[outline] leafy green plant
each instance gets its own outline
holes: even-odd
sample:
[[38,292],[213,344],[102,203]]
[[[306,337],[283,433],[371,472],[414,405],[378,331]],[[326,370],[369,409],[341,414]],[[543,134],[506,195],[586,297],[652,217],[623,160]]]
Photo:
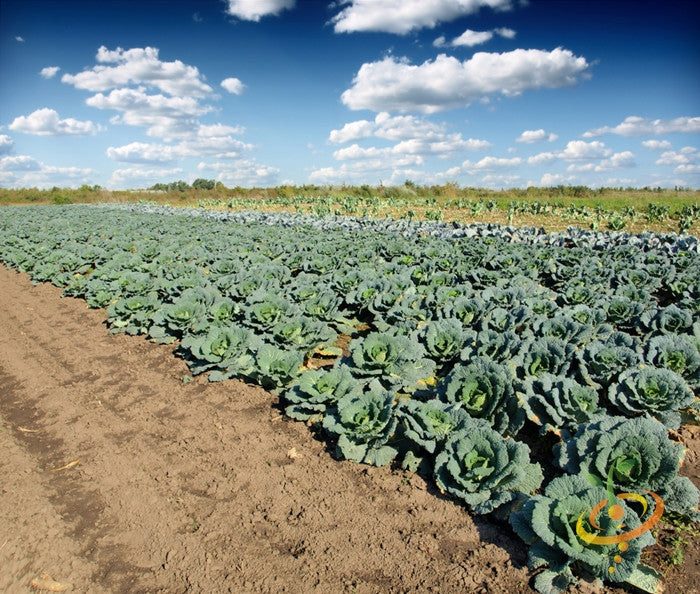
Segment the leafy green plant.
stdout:
[[191,372],[196,375],[210,370],[208,381],[220,381],[233,377],[250,377],[255,369],[255,354],[263,341],[249,329],[233,325],[229,326],[214,325],[205,333],[194,334],[190,333],[184,335],[179,347],[179,352],[185,359]]
[[467,339],[467,335],[462,324],[459,320],[452,318],[441,320],[428,323],[422,337],[422,340],[428,356],[434,360],[439,365],[445,365],[459,357]]
[[144,334],[148,333],[151,323],[151,317],[157,310],[159,306],[159,300],[153,292],[146,294],[138,294],[118,299],[107,308],[108,322],[111,333],[118,333],[123,332],[131,335]]
[[298,350],[307,355],[311,353],[316,349],[326,346],[330,347],[337,338],[337,334],[324,323],[305,316],[296,316],[280,321],[270,329],[271,336],[282,346],[292,349]]
[[329,369],[310,370],[304,373],[285,391],[281,394],[281,398],[286,402],[285,414],[290,417],[299,420],[315,422],[321,420],[328,408],[334,406],[337,401],[348,394],[361,394],[366,383],[353,376],[348,367],[340,365]]
[[381,466],[387,465],[396,457],[398,450],[388,443],[395,433],[398,421],[394,413],[395,408],[394,395],[383,388],[377,380],[372,380],[361,394],[349,393],[339,399],[334,408],[328,410],[323,419],[323,427],[328,434],[337,438],[337,453],[341,458]]
[[531,341],[523,342],[520,352],[520,361],[518,367],[518,372],[524,379],[538,377],[544,373],[550,373],[554,375],[566,375],[573,361],[574,345],[570,344],[559,338],[553,337],[546,337]]
[[666,509],[686,514],[698,515],[698,490],[687,477],[678,476],[679,466],[684,457],[684,449],[681,444],[670,441],[666,427],[659,422],[647,417],[628,418],[617,416],[608,416],[584,425],[580,425],[574,435],[565,439],[556,449],[555,456],[561,468],[570,473],[596,477],[604,484],[610,470],[612,483],[616,491],[631,491],[650,490],[662,496]]
[[438,393],[441,400],[446,403],[464,409],[471,417],[483,419],[494,429],[503,435],[515,435],[525,422],[525,414],[517,399],[512,386],[512,378],[505,367],[484,357],[475,357],[466,365],[456,366],[438,386]]
[[586,382],[597,387],[607,387],[615,382],[620,373],[629,368],[634,367],[641,363],[641,355],[634,349],[628,346],[615,344],[612,340],[601,341],[597,340],[588,344],[575,354],[580,364],[579,368]]
[[652,338],[647,345],[646,360],[653,365],[669,369],[683,376],[691,387],[700,387],[700,351],[689,336],[679,335],[660,335]]
[[353,364],[353,373],[361,377],[378,377],[390,386],[411,390],[417,387],[418,382],[431,378],[434,372],[435,364],[432,360],[425,358],[425,351],[420,343],[407,336],[377,332],[373,332],[364,337],[353,339],[350,344],[350,357]]
[[292,382],[302,372],[303,354],[297,351],[287,351],[270,344],[262,344],[256,351],[256,366],[251,375],[263,388],[275,392]]
[[459,431],[453,432],[445,442],[435,458],[434,474],[437,485],[443,491],[465,502],[470,509],[479,515],[489,513],[504,505],[512,502],[520,496],[535,491],[544,479],[539,464],[529,462],[529,449],[525,444],[511,439],[503,439],[502,435],[491,428],[483,419],[472,419],[464,422]]
[[693,392],[680,374],[665,368],[645,367],[640,369],[628,369],[621,374],[617,383],[611,386],[608,391],[608,399],[619,411],[628,416],[649,415],[657,419],[669,428],[677,429],[681,421],[679,410],[691,406],[695,399]]
[[552,432],[558,435],[562,435],[562,430],[575,430],[578,424],[589,422],[594,415],[601,412],[598,403],[598,393],[593,387],[580,384],[568,377],[557,376],[547,373],[535,378],[530,378],[521,383],[521,392],[517,393],[528,419],[540,426],[540,433]]
[[207,326],[206,319],[206,306],[194,298],[185,296],[178,299],[173,303],[165,305],[154,314],[149,331],[149,336],[162,344],[170,343],[178,339],[186,332],[190,331],[195,332],[203,330]]
[[[543,493],[520,501],[508,519],[514,530],[529,545],[528,566],[532,569],[541,569],[535,578],[534,587],[543,594],[549,594],[565,591],[569,585],[577,582],[576,572],[582,569],[601,580],[617,582],[634,581],[635,574],[638,570],[642,548],[655,542],[649,531],[644,532],[637,538],[629,540],[624,551],[618,546],[619,542],[614,537],[620,533],[620,524],[631,530],[641,526],[639,516],[622,499],[615,501],[617,513],[610,515],[604,512],[598,515],[596,528],[592,526],[588,518],[596,505],[609,499],[605,489],[593,486],[582,476],[565,475],[553,479],[546,487]],[[609,544],[590,543],[580,537],[577,528],[579,524],[589,533],[597,537],[612,536],[616,542]]]
[[412,399],[399,404],[396,411],[404,437],[420,448],[431,454],[440,446],[449,435],[460,428],[471,416],[462,408],[458,407],[432,399],[427,401],[421,401]]

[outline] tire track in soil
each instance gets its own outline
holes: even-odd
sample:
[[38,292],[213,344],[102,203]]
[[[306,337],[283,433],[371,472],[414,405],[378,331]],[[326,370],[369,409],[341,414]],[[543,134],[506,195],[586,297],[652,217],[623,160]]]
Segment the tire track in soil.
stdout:
[[[0,267],[0,443],[3,449],[2,474],[9,477],[0,488],[0,520],[6,528],[0,538],[0,590],[26,589],[29,580],[44,572],[82,592],[465,592],[528,592],[524,547],[507,527],[471,518],[464,508],[436,495],[434,488],[416,475],[336,461],[302,423],[286,421],[275,407],[276,398],[259,388],[234,381],[210,385],[202,378],[183,384],[186,364],[172,355],[173,347],[151,344],[142,338],[107,334],[102,310],[89,310],[83,301],[60,297],[60,289],[46,285],[32,286],[27,276]],[[51,471],[79,458],[78,465],[56,472]]]

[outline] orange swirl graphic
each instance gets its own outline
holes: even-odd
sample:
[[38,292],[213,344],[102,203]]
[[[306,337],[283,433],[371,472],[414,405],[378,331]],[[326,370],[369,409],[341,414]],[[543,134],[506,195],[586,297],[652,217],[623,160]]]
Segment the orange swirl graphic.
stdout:
[[[659,521],[664,510],[664,505],[662,500],[656,493],[644,490],[655,500],[655,509],[649,518],[636,528],[621,534],[603,536],[590,533],[583,527],[583,520],[586,513],[585,510],[579,517],[576,524],[576,535],[588,544],[607,545],[622,543],[636,538],[653,527]],[[646,512],[648,506],[645,498],[637,493],[623,493],[616,495],[619,500],[631,499],[641,503],[643,507],[642,517]],[[608,501],[604,500],[595,505],[589,515],[589,523],[596,529],[601,529],[596,520],[598,514],[605,506]],[[620,520],[624,513],[621,507],[615,504],[608,509],[608,516],[614,520]],[[619,528],[625,526],[620,524]]]

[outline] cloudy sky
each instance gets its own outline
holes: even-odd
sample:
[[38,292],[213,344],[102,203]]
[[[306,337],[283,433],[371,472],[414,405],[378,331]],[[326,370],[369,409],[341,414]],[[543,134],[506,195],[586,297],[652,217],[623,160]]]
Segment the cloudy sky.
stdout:
[[700,186],[700,13],[696,1],[596,0],[105,0],[1,0],[0,9],[0,187],[101,185],[110,188],[136,188],[173,180],[218,179],[228,186],[272,186],[282,184],[399,184],[408,179],[421,184],[456,182],[463,186],[498,188],[567,184],[595,186]]

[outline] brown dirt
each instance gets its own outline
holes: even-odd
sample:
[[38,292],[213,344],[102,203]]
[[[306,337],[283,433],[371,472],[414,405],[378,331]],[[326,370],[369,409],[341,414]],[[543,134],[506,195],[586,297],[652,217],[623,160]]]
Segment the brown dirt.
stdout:
[[[61,290],[48,285],[31,286],[27,276],[0,268],[0,495],[0,592],[28,592],[32,587],[66,587],[75,592],[299,592],[442,592],[530,592],[525,548],[507,526],[469,515],[463,507],[440,496],[433,486],[414,474],[334,460],[326,445],[316,439],[305,425],[282,418],[276,398],[263,390],[237,381],[209,384],[200,377],[186,384],[187,366],[172,354],[173,348],[150,343],[142,338],[107,334],[103,311],[88,309],[83,301],[60,297]],[[697,538],[673,584],[669,592],[687,592],[698,577]]]

